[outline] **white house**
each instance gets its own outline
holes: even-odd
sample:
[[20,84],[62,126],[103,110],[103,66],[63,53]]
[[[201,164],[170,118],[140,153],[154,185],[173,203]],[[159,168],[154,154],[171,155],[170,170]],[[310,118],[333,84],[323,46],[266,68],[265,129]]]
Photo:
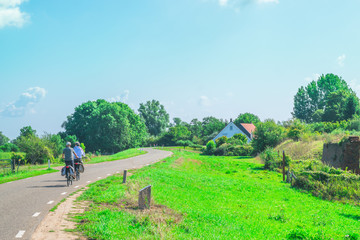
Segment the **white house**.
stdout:
[[231,138],[233,135],[241,133],[247,137],[249,143],[251,141],[253,137],[253,133],[255,130],[255,125],[251,123],[241,123],[238,125],[234,124],[231,119],[228,125],[218,133],[218,135],[212,140],[214,141],[218,138],[224,136],[228,137],[226,138]]

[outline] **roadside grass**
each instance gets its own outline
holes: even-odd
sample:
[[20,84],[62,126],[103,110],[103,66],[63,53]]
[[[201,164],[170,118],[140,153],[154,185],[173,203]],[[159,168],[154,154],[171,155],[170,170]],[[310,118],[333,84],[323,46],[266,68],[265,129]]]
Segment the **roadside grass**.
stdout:
[[138,148],[133,148],[111,155],[107,156],[103,156],[95,157],[91,158],[91,160],[85,162],[88,164],[92,164],[110,161],[120,160],[133,157],[144,154],[148,153],[147,152],[143,150],[139,150]]
[[[3,169],[0,168],[0,184],[13,181],[41,175],[59,171],[58,169],[53,169],[54,168],[64,166],[64,163],[57,163],[61,160],[56,160],[56,162],[51,164],[51,169],[48,171],[48,164],[43,164],[33,165],[27,164],[19,167],[19,171],[14,173],[11,172],[10,168]],[[88,164],[92,164],[110,161],[120,160],[140,155],[148,153],[145,151],[141,151],[137,149],[130,149],[117,153],[113,155],[96,157],[84,163]],[[10,167],[10,163],[9,166]]]
[[[127,183],[122,185],[122,175],[115,175],[91,184],[88,189],[78,199],[82,201],[90,201],[90,205],[84,213],[75,217],[78,222],[77,229],[90,239],[273,239],[359,239],[360,217],[359,207],[342,203],[325,201],[293,188],[282,182],[281,174],[263,170],[263,165],[258,163],[255,159],[243,157],[225,157],[203,156],[196,153],[174,151],[174,155],[162,161],[138,170],[132,170]],[[148,185],[152,185],[152,206],[150,210],[140,211],[137,207],[138,190]]]
[[11,157],[11,152],[0,152],[0,159],[10,159]]
[[16,173],[4,174],[0,174],[0,184],[4,183],[18,180],[27,178],[41,175],[51,173],[59,171],[55,169],[46,169],[44,170],[36,170],[22,171],[18,170],[20,171]]

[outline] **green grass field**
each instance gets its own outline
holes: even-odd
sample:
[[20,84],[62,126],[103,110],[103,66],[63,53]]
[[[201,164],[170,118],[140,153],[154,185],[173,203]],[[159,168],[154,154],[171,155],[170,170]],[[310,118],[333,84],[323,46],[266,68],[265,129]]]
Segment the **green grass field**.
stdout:
[[112,155],[106,156],[93,157],[90,161],[86,162],[86,164],[92,164],[109,161],[121,160],[124,159],[137,156],[139,155],[146,154],[147,152],[142,150],[141,152],[139,149],[136,149],[132,148],[134,149],[129,149]]
[[11,157],[11,152],[0,152],[0,159],[10,159]]
[[[0,184],[26,178],[55,172],[60,170],[52,169],[48,170],[48,164],[41,164],[37,165],[30,165],[20,166],[18,173],[11,173],[10,168],[2,169],[0,167]],[[95,157],[85,163],[88,164],[92,164],[104,162],[124,159],[147,153],[145,151],[141,151],[137,149],[129,149],[109,156],[105,156]],[[51,164],[51,168],[56,167],[63,166],[63,163],[57,163]],[[8,154],[11,158],[11,153],[2,153],[3,155]]]
[[[78,223],[78,230],[91,239],[358,239],[360,226],[360,210],[357,206],[325,201],[292,188],[287,184],[282,182],[282,178],[280,174],[263,170],[261,165],[251,158],[202,156],[196,153],[175,151],[173,156],[161,162],[133,171],[126,184],[122,184],[122,175],[116,175],[92,184],[79,199],[90,201],[90,206],[84,214],[76,217]],[[137,198],[138,190],[148,185],[152,185],[153,202],[150,210],[141,211],[137,209]]]

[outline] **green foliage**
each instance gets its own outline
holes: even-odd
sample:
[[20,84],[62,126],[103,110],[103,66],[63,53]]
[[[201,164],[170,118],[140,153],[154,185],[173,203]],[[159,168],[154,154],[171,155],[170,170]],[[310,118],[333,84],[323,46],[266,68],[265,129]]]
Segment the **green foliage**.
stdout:
[[268,147],[274,147],[278,144],[283,140],[285,135],[285,131],[284,127],[281,126],[276,124],[273,120],[264,120],[266,121],[258,124],[254,133],[254,137],[251,143],[256,153],[259,153],[263,151]]
[[0,146],[5,144],[9,142],[9,138],[7,137],[0,131]]
[[357,113],[359,113],[359,100],[353,91],[341,77],[333,74],[327,74],[325,75],[321,75],[317,81],[313,81],[305,87],[300,87],[297,93],[294,97],[294,107],[293,116],[308,123],[312,122],[327,121],[333,122],[350,119]]
[[214,153],[214,152],[216,148],[216,143],[215,145],[214,141],[210,140],[206,145],[206,147],[204,153],[204,154],[209,155],[215,154]]
[[217,138],[215,141],[217,147],[219,147],[223,144],[227,143],[228,139],[226,136],[222,136],[222,137]]
[[180,125],[175,125],[177,126],[173,127],[170,128],[168,133],[171,137],[173,142],[176,142],[180,140],[188,140],[190,138],[191,134],[191,133],[186,126]]
[[18,146],[13,143],[5,143],[5,144],[0,146],[0,151],[5,152],[19,152],[20,150]]
[[176,145],[179,146],[183,146],[185,150],[186,146],[190,146],[194,144],[189,140],[178,140],[177,142],[176,140]]
[[139,109],[138,109],[140,116],[143,120],[144,121],[150,135],[158,136],[165,131],[169,124],[169,115],[166,111],[164,107],[160,102],[156,100],[151,100],[153,101],[147,101],[145,104],[141,103]]
[[295,119],[291,125],[287,128],[287,137],[296,141],[298,141],[299,140],[301,136],[304,132],[306,128],[305,124],[303,124],[300,120],[296,119]]
[[65,128],[67,135],[74,135],[87,146],[88,151],[98,151],[111,153],[112,152],[118,152],[125,149],[142,145],[144,142],[147,134],[145,125],[138,115],[135,114],[126,104],[118,102],[110,103],[104,100],[98,99],[100,100],[86,102],[75,108],[75,112],[71,115],[67,117],[67,121],[64,122],[62,126]]
[[35,130],[30,126],[26,126],[20,129],[20,136],[18,137],[22,137],[35,136],[36,134],[36,130]]
[[213,135],[217,135],[226,125],[225,122],[221,120],[214,117],[205,117],[203,119],[202,126],[204,139],[205,137],[207,141],[214,138],[215,136]]
[[55,158],[59,156],[62,152],[65,146],[65,142],[61,137],[59,134],[53,134],[45,133],[42,137],[43,140],[48,148],[50,149],[51,153]]
[[266,148],[264,152],[261,153],[260,157],[264,162],[264,169],[271,170],[269,171],[273,171],[275,170],[281,166],[282,160],[278,152],[273,149],[268,147],[269,148]]
[[247,143],[248,142],[248,138],[243,134],[239,133],[240,134],[236,134],[231,137],[228,141],[229,143],[233,144],[242,145]]
[[19,166],[21,164],[26,164],[26,158],[24,153],[18,153],[12,152],[11,156],[11,160],[14,161],[15,161],[15,163]]
[[260,122],[260,121],[259,117],[251,113],[242,113],[244,114],[239,114],[239,115],[234,121],[234,122],[236,125],[240,125],[240,123],[251,123],[256,124]]
[[20,137],[17,141],[17,143],[21,151],[26,153],[26,161],[32,164],[39,164],[43,163],[49,159],[53,157],[50,149],[46,146],[46,142],[38,137],[34,135],[25,135]]
[[80,147],[83,149],[84,153],[86,152],[86,148],[84,143],[80,143]]

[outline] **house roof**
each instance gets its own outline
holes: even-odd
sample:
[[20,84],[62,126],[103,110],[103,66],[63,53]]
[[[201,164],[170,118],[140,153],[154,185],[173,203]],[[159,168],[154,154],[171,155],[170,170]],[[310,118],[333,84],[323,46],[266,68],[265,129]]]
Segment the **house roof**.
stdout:
[[241,125],[251,134],[255,131],[255,127],[256,128],[254,124],[250,123],[241,123]]

